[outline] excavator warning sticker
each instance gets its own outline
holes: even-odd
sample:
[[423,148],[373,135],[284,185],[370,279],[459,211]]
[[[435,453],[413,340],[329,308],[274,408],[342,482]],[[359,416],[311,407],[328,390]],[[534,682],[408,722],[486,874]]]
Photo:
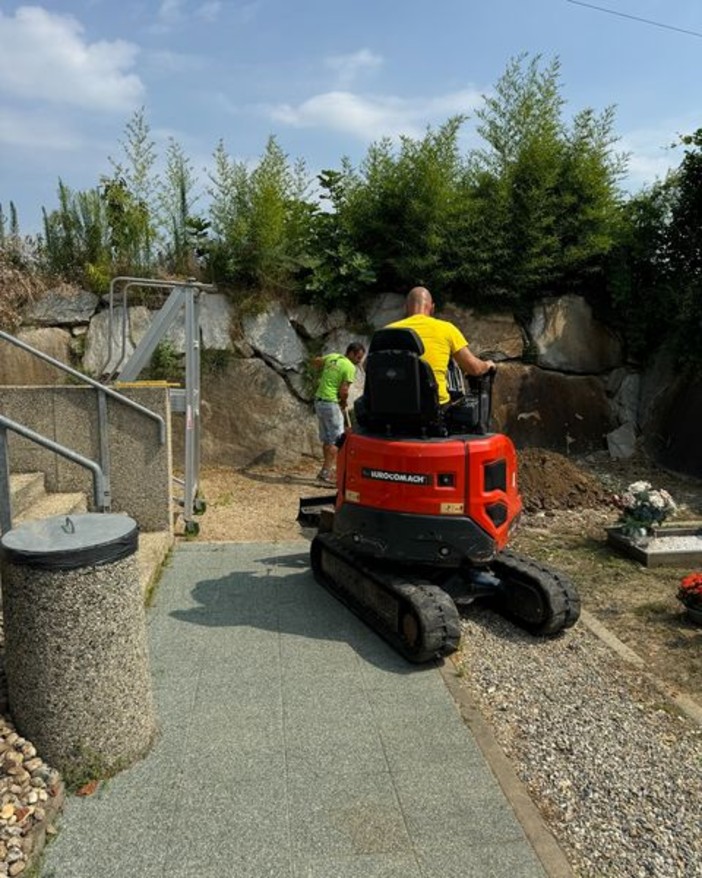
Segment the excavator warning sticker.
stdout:
[[368,467],[364,467],[361,471],[362,477],[374,480],[414,485],[432,485],[432,476],[428,474],[391,471],[383,469],[376,469]]

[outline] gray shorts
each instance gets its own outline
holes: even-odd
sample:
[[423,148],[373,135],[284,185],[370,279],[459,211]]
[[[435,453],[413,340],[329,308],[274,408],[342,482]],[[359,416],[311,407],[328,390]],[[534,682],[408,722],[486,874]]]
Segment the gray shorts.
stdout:
[[321,442],[325,445],[333,445],[339,436],[343,434],[344,430],[344,424],[342,411],[338,403],[330,401],[316,399],[314,405],[316,414],[318,419],[319,427],[319,437]]

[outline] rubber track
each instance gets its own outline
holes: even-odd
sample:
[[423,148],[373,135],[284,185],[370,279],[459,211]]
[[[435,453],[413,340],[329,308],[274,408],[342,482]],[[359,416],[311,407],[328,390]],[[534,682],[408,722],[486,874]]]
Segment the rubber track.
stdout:
[[580,614],[580,598],[575,586],[568,576],[561,572],[510,550],[505,550],[497,555],[490,565],[491,571],[503,581],[505,587],[501,595],[494,600],[493,604],[498,611],[514,619],[523,627],[535,634],[553,635],[575,624]]
[[[322,533],[314,537],[311,548],[311,564],[316,580],[357,615],[410,662],[422,663],[456,652],[461,634],[460,618],[454,602],[441,588],[423,580],[411,579],[368,568],[344,548],[332,534]],[[324,563],[332,558],[343,563],[337,566],[351,568],[356,579],[351,590],[343,581],[331,579],[324,569]],[[411,613],[418,622],[420,637],[418,642],[411,644],[401,635],[401,621],[406,613]],[[359,598],[359,592],[370,589],[380,611]]]

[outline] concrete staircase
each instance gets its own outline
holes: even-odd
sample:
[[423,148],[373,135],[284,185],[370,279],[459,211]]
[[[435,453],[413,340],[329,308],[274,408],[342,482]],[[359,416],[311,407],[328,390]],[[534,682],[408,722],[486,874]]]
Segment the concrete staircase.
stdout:
[[[39,520],[53,516],[79,514],[87,512],[87,498],[83,492],[61,493],[47,492],[44,473],[43,472],[10,474],[11,511],[13,529],[30,520]],[[162,565],[173,543],[173,536],[166,531],[148,533],[140,532],[138,549],[139,577],[143,593],[146,597],[151,586],[157,579]]]
[[87,512],[87,498],[82,492],[70,493],[47,493],[44,473],[36,472],[34,473],[11,474],[10,478],[12,522],[14,528],[28,520],[36,520],[63,514],[69,515]]

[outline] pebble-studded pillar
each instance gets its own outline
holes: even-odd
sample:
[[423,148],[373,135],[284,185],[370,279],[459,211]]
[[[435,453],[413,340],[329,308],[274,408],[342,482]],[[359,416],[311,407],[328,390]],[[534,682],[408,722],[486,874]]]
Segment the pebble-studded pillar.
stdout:
[[122,514],[87,514],[53,517],[23,524],[3,535],[0,544],[2,559],[2,592],[5,632],[5,662],[10,712],[18,731],[33,742],[43,759],[63,774],[67,783],[108,776],[128,766],[147,753],[155,737],[156,723],[148,661],[146,623],[137,562],[138,530],[134,520]]

